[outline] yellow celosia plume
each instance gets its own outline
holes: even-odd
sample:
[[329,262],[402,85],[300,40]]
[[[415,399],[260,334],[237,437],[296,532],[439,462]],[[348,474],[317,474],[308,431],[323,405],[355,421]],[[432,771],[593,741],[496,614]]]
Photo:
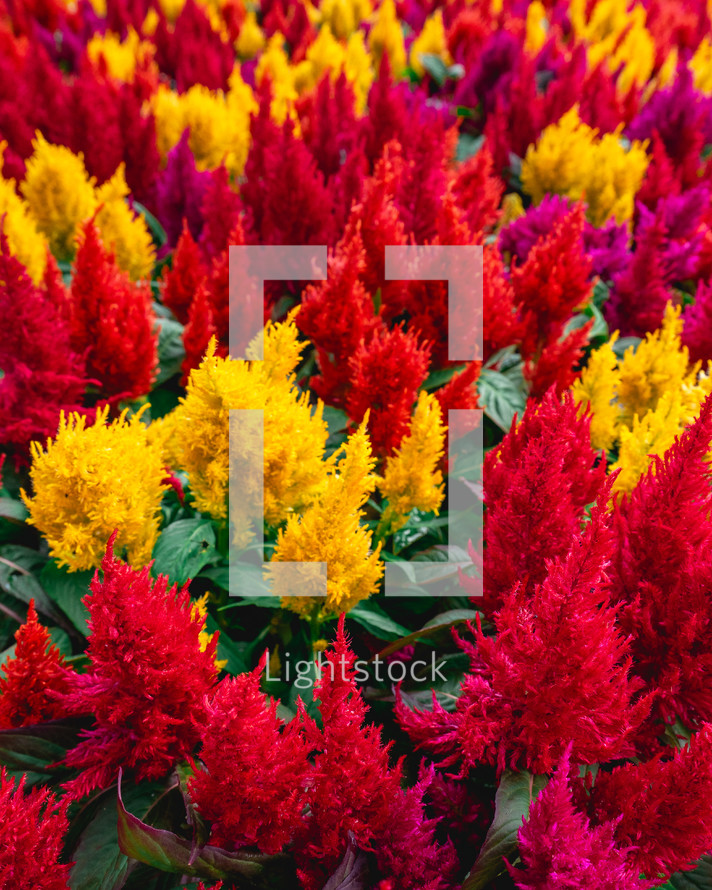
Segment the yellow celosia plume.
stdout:
[[100,564],[108,540],[114,529],[118,529],[115,551],[126,550],[128,561],[135,566],[142,566],[150,560],[159,529],[161,498],[166,487],[164,466],[159,449],[149,442],[147,430],[138,413],[129,418],[126,410],[112,423],[108,423],[108,408],[98,410],[94,424],[87,426],[85,417],[76,414],[62,415],[56,438],[47,441],[45,450],[38,441],[31,444],[32,464],[30,471],[32,498],[22,491],[22,497],[30,513],[29,523],[34,525],[48,541],[51,555],[71,571],[95,568]]
[[586,216],[595,225],[600,226],[613,216],[619,224],[630,220],[633,214],[635,196],[641,185],[648,163],[646,144],[635,141],[626,149],[620,139],[620,130],[598,137],[598,131],[582,122],[579,117],[578,106],[574,106],[555,123],[546,128],[535,145],[530,145],[522,165],[522,186],[537,204],[549,193],[561,194],[574,200],[585,200],[588,207]]
[[447,426],[443,422],[439,404],[434,395],[421,392],[413,416],[409,432],[394,455],[387,459],[384,474],[377,485],[388,503],[379,524],[379,530],[382,535],[393,533],[405,525],[412,510],[416,508],[425,512],[433,511],[437,513],[444,497],[443,476],[438,467],[444,451]]
[[[282,588],[291,576],[277,571],[270,573],[275,594],[282,597],[282,606],[306,618],[321,620],[347,611],[376,592],[383,573],[383,566],[379,559],[380,545],[372,550],[372,533],[361,522],[364,505],[375,486],[373,471],[375,464],[364,421],[360,428],[349,437],[336,456],[341,458],[331,469],[324,490],[315,503],[300,516],[290,515],[285,529],[280,529],[273,559],[277,562],[318,562],[327,564],[326,598],[320,597],[315,589],[312,595],[294,597]],[[318,579],[314,578],[311,584],[316,585]]]

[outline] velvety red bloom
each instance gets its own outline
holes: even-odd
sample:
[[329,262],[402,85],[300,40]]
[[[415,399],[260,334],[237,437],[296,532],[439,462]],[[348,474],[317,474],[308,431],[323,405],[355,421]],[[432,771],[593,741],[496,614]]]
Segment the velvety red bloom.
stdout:
[[86,651],[91,665],[85,674],[71,674],[69,692],[60,700],[72,714],[93,714],[95,722],[82,741],[67,753],[64,764],[82,771],[64,785],[77,798],[114,781],[119,767],[135,771],[136,779],[156,779],[163,776],[179,761],[191,755],[207,718],[207,697],[217,677],[215,658],[217,635],[213,635],[203,650],[200,635],[204,623],[195,610],[186,585],[180,590],[163,575],[153,582],[147,567],[139,571],[113,557],[114,532],[102,562],[103,580],[97,571],[84,600],[90,614],[90,635]]
[[535,399],[541,398],[552,386],[559,396],[571,387],[578,375],[577,367],[585,351],[593,324],[593,319],[584,325],[571,331],[557,340],[551,341],[544,346],[536,360],[530,359],[524,363],[524,376],[530,383],[530,398]]
[[57,264],[49,265],[45,288],[35,286],[21,263],[10,252],[6,236],[0,233],[0,315],[5,321],[4,335],[0,340],[0,367],[4,372],[0,385],[0,442],[20,460],[26,460],[31,440],[55,435],[61,411],[81,411],[83,395],[87,385],[84,359],[71,347],[69,327],[65,319],[62,290],[53,273]]
[[71,287],[71,343],[75,350],[86,355],[87,373],[100,382],[101,393],[113,400],[138,398],[150,391],[157,368],[157,336],[151,304],[150,286],[131,283],[127,274],[119,269],[112,254],[103,246],[95,223],[90,220],[84,227],[76,259]]
[[[709,466],[706,458],[712,439],[712,397],[707,398],[696,421],[684,431],[662,458],[656,458],[633,492],[617,501],[614,512],[615,546],[611,576],[613,596],[623,604],[619,623],[630,636],[635,660],[634,670],[655,694],[653,717],[671,723],[678,717],[690,728],[712,719],[712,645],[712,525],[709,518],[712,505]],[[649,728],[655,737],[662,729],[658,722]]]
[[366,268],[366,259],[360,232],[360,225],[356,224],[340,241],[329,257],[327,279],[320,283],[307,286],[302,295],[302,302],[296,321],[299,328],[316,347],[320,375],[311,378],[310,383],[319,397],[329,403],[343,407],[350,379],[349,359],[381,323],[374,309],[373,301],[360,279]]
[[524,263],[511,269],[511,278],[516,300],[526,321],[526,330],[521,349],[524,358],[529,360],[542,345],[557,341],[563,332],[563,326],[577,308],[586,303],[591,293],[591,262],[585,251],[583,243],[584,211],[582,204],[575,204],[566,216],[557,222],[549,236],[542,238],[530,251]]
[[632,867],[651,879],[695,867],[695,861],[712,847],[712,727],[707,723],[684,748],[677,749],[670,759],[663,760],[660,755],[644,763],[628,763],[597,775],[590,801],[590,814],[599,821],[610,820],[615,823],[615,836],[620,845],[629,848],[628,857]]
[[156,46],[156,60],[162,72],[174,78],[179,92],[184,92],[194,85],[200,83],[213,90],[226,90],[228,78],[234,67],[234,49],[212,26],[205,10],[194,0],[187,0],[171,29],[161,13],[153,39]]
[[212,171],[203,199],[201,210],[204,222],[201,234],[200,246],[204,256],[208,262],[214,257],[226,250],[231,243],[230,236],[240,224],[241,205],[239,195],[230,185],[228,170],[222,165]]
[[14,655],[6,660],[2,667],[5,676],[0,676],[0,729],[4,729],[41,723],[62,717],[67,711],[54,694],[66,692],[68,688],[67,672],[71,670],[64,662],[63,656],[52,643],[47,629],[39,623],[33,600],[30,601],[26,623],[15,632],[16,645]]
[[616,612],[608,602],[606,570],[612,537],[602,512],[596,510],[585,531],[574,539],[565,558],[549,559],[547,577],[530,592],[522,585],[515,586],[494,618],[497,637],[485,637],[479,625],[475,631],[476,647],[461,640],[460,645],[471,656],[472,668],[463,681],[455,712],[446,714],[435,698],[432,712],[411,713],[400,704],[397,714],[406,729],[420,745],[446,757],[444,763],[461,762],[463,773],[484,761],[503,769],[508,766],[546,773],[553,768],[570,742],[576,762],[593,763],[633,754],[632,737],[651,707],[645,699],[632,703],[641,681],[628,679],[631,663],[627,642],[616,625]]
[[350,386],[346,407],[351,421],[355,424],[361,423],[367,411],[370,411],[368,429],[374,451],[378,454],[388,455],[393,453],[410,427],[412,409],[419,389],[426,377],[429,365],[429,345],[420,344],[415,335],[398,326],[392,329],[381,328],[375,332],[368,342],[360,344],[349,360]]
[[319,890],[342,858],[350,831],[361,849],[374,851],[380,874],[396,877],[402,890],[445,887],[454,865],[451,846],[438,847],[433,840],[433,823],[424,817],[422,798],[431,780],[427,774],[414,788],[402,789],[402,765],[389,766],[388,746],[382,744],[379,729],[365,724],[366,708],[355,681],[355,656],[348,646],[342,615],[334,645],[326,654],[316,689],[323,726],[321,732],[312,721],[305,722],[308,738],[316,752],[308,797],[311,824],[309,841],[296,854],[300,877],[307,890]]
[[343,159],[351,150],[355,142],[357,131],[353,89],[343,73],[334,81],[328,71],[320,80],[315,92],[311,94],[311,102],[307,113],[301,116],[303,138],[323,175],[328,178],[338,174],[343,164]]
[[17,785],[3,767],[0,773],[0,817],[3,827],[3,835],[0,841],[0,886],[17,890],[69,890],[70,865],[58,862],[62,852],[64,836],[68,829],[67,802],[59,803],[48,788],[35,788],[26,792],[24,775]]
[[304,142],[295,136],[293,122],[288,118],[282,126],[275,125],[270,116],[271,95],[267,92],[261,96],[260,112],[252,117],[251,132],[252,142],[245,170],[245,180],[241,187],[241,198],[246,212],[246,225],[252,242],[259,244],[317,245],[330,243],[333,229],[332,200],[323,176]]
[[515,305],[514,291],[505,270],[501,256],[496,246],[486,245],[483,251],[483,301],[484,323],[483,340],[485,360],[502,348],[516,343],[524,335],[524,327]]
[[548,392],[539,404],[530,403],[519,424],[514,424],[499,446],[486,455],[484,464],[485,530],[484,597],[476,599],[478,607],[490,614],[502,605],[503,598],[516,583],[529,590],[546,579],[547,573],[546,560],[565,557],[580,528],[586,506],[594,501],[601,490],[605,477],[605,462],[599,460],[589,443],[590,418],[581,414],[571,395],[567,393],[560,401],[553,392]]
[[476,385],[481,369],[481,362],[469,362],[462,371],[458,371],[449,382],[434,392],[440,406],[444,422],[448,423],[448,413],[450,409],[471,410],[481,408]]
[[162,281],[163,285],[161,297],[164,305],[168,307],[182,324],[187,324],[190,308],[199,286],[207,277],[207,269],[203,262],[201,251],[190,232],[186,223],[184,222],[183,232],[174,251],[171,266],[164,271]]
[[386,312],[392,299],[399,299],[402,284],[385,282],[385,245],[406,245],[405,229],[395,202],[395,197],[404,167],[401,145],[396,142],[388,142],[384,148],[382,157],[378,161],[372,176],[364,180],[359,201],[353,204],[343,238],[347,241],[353,238],[358,229],[366,255],[366,265],[362,279],[367,293],[373,296],[380,287],[382,291],[381,302]]
[[570,761],[570,750],[562,758],[556,773],[532,804],[527,820],[518,830],[518,844],[523,868],[514,868],[507,863],[510,874],[519,890],[609,890],[614,886],[619,890],[634,890],[646,887],[626,859],[626,850],[617,847],[615,837],[615,820],[592,827],[587,816],[575,808],[569,783]]
[[210,844],[233,850],[246,846],[256,846],[265,854],[275,854],[304,832],[307,776],[310,766],[307,757],[309,750],[303,734],[302,720],[296,718],[286,725],[276,714],[277,702],[268,699],[259,688],[265,662],[264,658],[252,673],[226,678],[219,685],[207,708],[207,721],[202,728],[200,757],[203,767],[197,766],[188,786],[191,798],[202,816],[211,824]]
[[[229,251],[227,247],[213,258],[209,273],[197,286],[188,311],[188,320],[183,333],[183,339],[186,356],[183,363],[184,383],[191,368],[198,366],[201,362],[211,338],[215,336],[218,342],[216,354],[222,356],[227,355],[229,346],[230,326],[229,314],[230,306]],[[241,220],[237,224],[227,239],[229,245],[243,245],[245,240]],[[269,309],[265,306],[264,317],[269,318]],[[238,347],[243,351],[247,344]]]
[[491,229],[495,224],[499,215],[498,210],[504,190],[504,184],[500,178],[493,174],[493,159],[486,142],[478,152],[459,167],[453,181],[453,192],[464,215],[471,232],[478,232]]

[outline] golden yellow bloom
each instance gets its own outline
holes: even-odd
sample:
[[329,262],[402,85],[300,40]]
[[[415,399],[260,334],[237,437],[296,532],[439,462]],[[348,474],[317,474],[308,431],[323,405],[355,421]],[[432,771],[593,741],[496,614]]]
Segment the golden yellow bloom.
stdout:
[[679,434],[698,416],[702,402],[712,389],[712,376],[709,369],[700,373],[700,362],[690,366],[688,351],[681,343],[682,324],[679,307],[668,304],[661,329],[647,335],[635,352],[631,346],[619,363],[612,348],[618,334],[590,356],[587,366],[572,387],[575,400],[592,411],[591,442],[594,447],[609,450],[618,448],[618,456],[610,471],[620,470],[614,489],[621,491],[631,490],[650,463],[650,455],[663,455]]
[[145,67],[152,58],[154,53],[154,48],[152,44],[146,41],[142,41],[137,33],[133,28],[129,28],[126,39],[122,41],[119,36],[110,32],[104,35],[98,34],[94,35],[87,44],[87,56],[95,65],[99,65],[103,58],[109,76],[123,82],[132,82],[137,66]]
[[185,0],[159,0],[159,6],[169,22],[175,22],[182,10],[185,4]]
[[199,170],[214,169],[224,161],[231,175],[238,176],[242,174],[249,150],[250,138],[249,127],[251,113],[258,109],[251,87],[245,84],[237,67],[231,75],[227,95],[221,91],[212,91],[200,84],[195,85],[180,96],[166,87],[160,88],[151,99],[156,122],[158,147],[163,157],[175,146],[186,128],[190,129],[189,144]]
[[388,503],[378,527],[386,533],[394,533],[405,525],[412,510],[417,508],[425,512],[433,511],[437,513],[444,497],[443,477],[438,465],[444,452],[446,429],[439,404],[435,396],[421,391],[413,416],[409,432],[394,455],[387,459],[384,476],[378,483],[381,493]]
[[165,472],[159,451],[149,443],[146,428],[137,413],[128,419],[126,410],[113,423],[107,423],[108,408],[98,410],[94,425],[87,427],[85,417],[73,413],[67,418],[62,414],[56,438],[47,441],[46,450],[37,442],[32,443],[32,499],[23,490],[22,497],[30,513],[29,523],[35,525],[48,541],[51,555],[71,571],[90,569],[99,566],[111,533],[118,528],[116,551],[126,550],[128,561],[135,566],[142,566],[149,561],[158,533],[162,495],[167,486],[164,482]]
[[[203,596],[193,602],[191,608],[191,621],[201,620],[201,629],[199,635],[200,652],[205,652],[210,644],[215,634],[208,633],[206,627],[207,613],[207,604],[211,594],[207,591]],[[221,671],[227,664],[227,660],[219,660],[216,656],[215,662],[216,670]]]
[[[39,233],[26,204],[17,193],[14,180],[5,180],[0,177],[0,217],[4,217],[3,232],[7,237],[10,250],[24,265],[33,281],[38,284],[41,280],[46,266],[47,244],[43,236]],[[2,163],[2,154],[0,150],[0,167]]]
[[377,68],[384,53],[388,55],[392,73],[395,78],[400,77],[406,66],[406,57],[403,34],[400,22],[397,15],[394,0],[383,0],[376,14],[376,20],[369,34],[369,48],[374,57]]
[[425,72],[421,59],[421,55],[436,55],[447,65],[451,64],[452,60],[448,51],[441,9],[439,9],[427,19],[421,32],[412,43],[410,51],[410,66],[421,79]]
[[651,455],[663,455],[685,427],[685,411],[680,391],[670,390],[663,394],[654,410],[648,411],[642,419],[635,415],[632,422],[632,427],[622,426],[620,430],[619,458],[611,467],[611,472],[621,470],[614,484],[614,490],[627,492],[633,489],[642,475],[648,469]]
[[317,84],[323,74],[328,71],[334,80],[344,68],[346,54],[344,46],[335,39],[328,25],[323,25],[316,38],[307,50],[305,60],[297,65],[294,71],[294,85],[299,93],[312,88]]
[[293,573],[268,572],[276,595],[282,596],[282,606],[304,617],[323,619],[349,610],[376,591],[384,569],[379,559],[380,545],[372,551],[372,534],[360,521],[363,515],[362,509],[375,485],[373,470],[375,464],[364,421],[360,428],[350,436],[337,455],[342,457],[330,473],[323,494],[300,516],[290,515],[285,529],[280,529],[273,561],[327,563],[327,590],[325,598],[319,596],[314,575],[306,572],[299,587],[306,595],[297,597],[287,595],[283,587]]
[[338,38],[344,39],[348,37],[358,29],[362,23],[366,21],[372,12],[372,6],[369,0],[323,0],[319,8],[323,22],[328,24],[333,34]]
[[276,32],[269,40],[266,48],[260,57],[255,73],[256,82],[260,85],[265,77],[269,78],[272,91],[271,115],[275,122],[281,125],[289,117],[297,123],[298,119],[295,106],[298,95],[295,83],[295,69],[290,64],[285,48],[285,38],[280,32]]
[[709,37],[704,37],[689,62],[689,67],[693,74],[694,85],[695,89],[708,94],[712,93],[712,42]]
[[548,21],[545,8],[541,0],[534,0],[528,6],[526,20],[526,32],[525,49],[532,55],[536,54],[542,47],[546,41],[548,30]]
[[364,35],[362,31],[356,31],[349,38],[347,43],[344,70],[347,79],[354,89],[356,110],[359,115],[364,114],[370,89],[375,78],[371,57],[366,47]]
[[248,60],[253,58],[264,48],[265,42],[265,37],[258,23],[254,11],[249,11],[241,26],[238,37],[235,43],[235,47],[240,58]]
[[126,200],[130,192],[124,176],[124,164],[122,163],[111,179],[99,188],[96,193],[97,204],[102,206],[95,218],[104,244],[114,252],[118,266],[127,273],[132,280],[136,281],[150,278],[155,261],[155,249],[150,231],[143,217],[135,213],[129,206]]
[[622,419],[629,427],[635,414],[642,418],[648,411],[655,410],[660,399],[667,391],[679,391],[684,384],[693,385],[699,370],[699,364],[689,368],[689,354],[687,348],[681,345],[681,336],[683,323],[680,317],[681,308],[668,304],[665,313],[662,326],[657,332],[649,333],[634,352],[631,347],[627,350],[620,364],[620,379],[618,387],[618,399],[622,407]]
[[632,218],[635,196],[641,185],[648,163],[645,143],[634,141],[627,151],[620,140],[620,128],[614,133],[598,138],[598,131],[583,123],[579,118],[578,107],[575,106],[558,121],[545,129],[536,144],[529,146],[522,167],[522,184],[525,191],[532,196],[535,203],[539,203],[547,193],[557,193],[576,200],[585,199],[588,206],[587,216],[594,225],[600,226],[613,216],[619,224]]
[[620,380],[620,373],[617,366],[617,358],[612,348],[618,337],[617,331],[608,341],[590,355],[587,366],[573,385],[572,390],[577,403],[591,409],[591,443],[594,449],[610,450],[617,439],[621,409],[615,400]]
[[48,239],[51,252],[60,260],[71,259],[75,251],[75,234],[80,223],[91,215],[96,205],[93,179],[89,178],[81,154],[75,155],[65,146],[49,144],[39,132],[33,142],[34,153],[27,162],[25,179],[21,186],[21,191],[27,203],[38,230]]
[[[296,326],[290,320],[281,324],[269,324],[265,333],[264,362],[239,361],[215,356],[213,342],[199,368],[191,371],[186,395],[170,418],[170,450],[175,456],[177,466],[188,473],[192,492],[197,508],[220,520],[227,520],[228,511],[230,439],[229,414],[231,409],[263,410],[264,452],[251,451],[247,440],[244,454],[233,448],[233,461],[244,461],[247,472],[261,459],[264,467],[264,518],[270,525],[277,525],[294,509],[301,509],[311,503],[324,486],[328,464],[323,459],[328,430],[322,416],[323,404],[312,410],[306,393],[300,394],[294,384],[293,370],[302,348],[298,343]],[[244,544],[250,519],[250,494],[245,491],[245,497],[231,506],[236,510],[244,508],[244,515],[231,515],[240,544]]]

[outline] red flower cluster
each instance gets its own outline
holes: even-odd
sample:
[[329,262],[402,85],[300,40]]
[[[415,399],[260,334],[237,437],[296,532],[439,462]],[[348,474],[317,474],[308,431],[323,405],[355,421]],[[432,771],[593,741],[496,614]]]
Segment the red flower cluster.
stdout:
[[16,645],[14,654],[2,667],[5,676],[0,676],[0,729],[30,725],[64,717],[66,710],[57,697],[68,691],[71,669],[64,662],[63,656],[52,643],[47,629],[39,623],[33,599],[28,608],[27,622],[15,633]]
[[60,700],[69,713],[94,715],[95,726],[86,732],[86,738],[66,754],[65,764],[82,772],[64,785],[74,796],[81,797],[97,787],[105,787],[113,781],[120,766],[135,770],[137,779],[162,777],[176,762],[192,754],[207,716],[206,698],[217,678],[215,659],[217,635],[213,636],[204,648],[201,644],[202,619],[196,614],[186,587],[180,590],[163,576],[152,582],[148,567],[138,572],[113,556],[114,532],[102,563],[103,581],[97,571],[85,600],[90,616],[90,634],[87,651],[91,666],[85,674],[70,674],[69,690]]
[[55,434],[60,410],[81,412],[83,395],[87,384],[84,356],[72,346],[66,296],[56,264],[50,258],[43,286],[34,285],[23,266],[10,252],[6,236],[0,233],[0,315],[5,321],[5,330],[0,342],[0,366],[4,373],[0,383],[0,440],[5,450],[13,453],[18,460],[25,461],[32,439],[41,439]]
[[258,687],[264,661],[253,673],[222,681],[208,708],[200,755],[204,767],[197,769],[189,784],[189,792],[200,813],[212,824],[211,842],[232,849],[250,845],[274,854],[291,845],[306,890],[319,890],[342,859],[351,835],[360,849],[374,853],[380,874],[396,877],[402,890],[440,890],[456,866],[451,846],[438,847],[433,840],[434,823],[424,817],[423,798],[432,778],[428,773],[412,789],[402,790],[402,765],[389,766],[388,750],[376,728],[364,725],[367,709],[355,684],[354,657],[344,633],[342,616],[333,649],[328,652],[317,687],[322,729],[302,712],[287,726],[276,716],[276,703],[269,703]]
[[496,637],[485,637],[479,625],[475,632],[477,647],[460,640],[460,645],[471,657],[471,672],[464,679],[455,712],[447,713],[434,697],[433,711],[413,714],[400,704],[397,711],[402,724],[419,744],[445,757],[445,763],[461,762],[463,771],[485,760],[502,770],[508,765],[546,774],[559,760],[567,743],[571,743],[576,762],[591,763],[633,754],[632,740],[651,704],[644,699],[633,703],[641,681],[630,680],[631,659],[626,641],[616,625],[616,611],[609,605],[605,571],[612,538],[605,517],[597,509],[583,533],[575,538],[566,557],[548,561],[546,578],[531,589],[522,584],[514,587],[495,616]]
[[17,785],[3,767],[0,773],[0,820],[3,826],[2,838],[0,842],[0,887],[16,890],[69,890],[70,865],[59,863],[63,842],[68,826],[66,814],[67,802],[59,804],[47,788],[26,791],[23,777]]
[[95,223],[90,220],[84,227],[77,255],[69,296],[71,344],[75,351],[86,356],[88,375],[100,383],[100,393],[112,401],[138,398],[150,391],[157,367],[157,336],[151,304],[150,285],[132,284],[127,274],[119,270],[112,254],[102,246]]

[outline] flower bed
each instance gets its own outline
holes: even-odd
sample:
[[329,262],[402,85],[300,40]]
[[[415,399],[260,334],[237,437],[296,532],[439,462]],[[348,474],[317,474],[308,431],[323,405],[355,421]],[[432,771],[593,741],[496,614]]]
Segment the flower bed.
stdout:
[[[257,890],[608,890],[712,888],[712,159],[712,11],[699,0],[449,0],[262,0],[0,0],[0,470],[0,890]],[[266,280],[262,341],[234,342],[236,311],[255,309],[233,259],[263,247],[314,250],[311,280]],[[386,248],[462,248],[468,304],[454,306],[455,280],[397,280]],[[475,359],[453,359],[454,332]],[[475,517],[484,509],[483,547]]]

